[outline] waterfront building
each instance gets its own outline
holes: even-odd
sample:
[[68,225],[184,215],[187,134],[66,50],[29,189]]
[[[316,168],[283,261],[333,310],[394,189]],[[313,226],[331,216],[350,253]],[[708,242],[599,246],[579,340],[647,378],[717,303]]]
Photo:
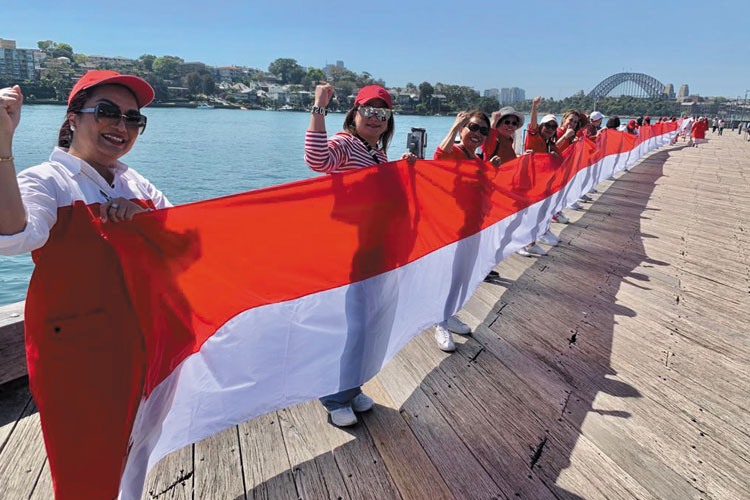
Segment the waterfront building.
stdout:
[[499,100],[500,93],[499,89],[495,88],[490,88],[492,89],[486,89],[484,92],[484,97],[494,98],[497,100]]
[[504,106],[510,105],[520,101],[524,101],[526,99],[525,94],[525,90],[520,88],[514,87],[509,88],[502,88],[500,92],[500,97],[499,102]]
[[233,65],[231,66],[225,66],[217,68],[217,72],[220,79],[224,81],[229,81],[235,79],[241,78],[244,72],[242,68]]
[[682,84],[679,89],[677,96],[677,101],[681,102],[683,100],[687,97],[689,96],[689,88],[687,84]]
[[0,39],[0,79],[12,82],[19,82],[28,80],[32,81],[36,80],[34,49],[17,49],[15,40]]

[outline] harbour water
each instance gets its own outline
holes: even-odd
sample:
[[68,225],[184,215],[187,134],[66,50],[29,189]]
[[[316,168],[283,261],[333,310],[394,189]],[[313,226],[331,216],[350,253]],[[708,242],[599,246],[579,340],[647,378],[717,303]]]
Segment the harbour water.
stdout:
[[[152,108],[144,111],[148,118],[147,129],[123,161],[140,172],[165,193],[174,205],[233,194],[321,175],[310,170],[303,161],[304,134],[309,122],[309,114],[299,112],[248,111],[215,109],[209,110]],[[56,142],[58,129],[64,117],[65,107],[52,105],[29,105],[24,107],[21,122],[14,138],[14,153],[18,170],[38,164],[47,159]],[[395,120],[395,133],[388,152],[390,158],[397,159],[406,149],[406,134],[414,127],[425,128],[427,132],[427,158],[431,157],[437,146],[453,124],[454,117],[396,115]],[[33,267],[32,259],[27,255],[0,258],[0,306],[23,300]],[[341,131],[344,114],[331,114],[326,118],[329,134]]]

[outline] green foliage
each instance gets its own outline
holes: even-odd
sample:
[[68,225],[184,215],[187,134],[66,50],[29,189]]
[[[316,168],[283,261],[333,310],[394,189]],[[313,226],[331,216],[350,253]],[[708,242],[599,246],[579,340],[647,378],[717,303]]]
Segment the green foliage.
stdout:
[[149,54],[144,54],[138,58],[138,65],[143,69],[147,71],[153,71],[153,66],[152,68],[153,63],[156,58],[156,56]]
[[434,87],[428,82],[424,81],[418,86],[419,98],[421,103],[428,103],[434,93]]
[[273,61],[269,66],[268,71],[281,79],[282,84],[288,84],[290,83],[297,84],[301,83],[302,79],[306,74],[305,69],[297,63],[296,59],[286,58],[280,58]]
[[74,54],[72,47],[66,43],[57,43],[51,40],[45,40],[43,41],[38,41],[37,46],[50,57],[55,58],[62,57],[66,57],[73,60]]
[[180,58],[172,56],[164,56],[155,58],[152,63],[152,69],[157,75],[166,80],[171,80],[178,77],[178,71],[180,64],[184,61]]
[[308,67],[307,72],[301,81],[301,85],[306,89],[304,90],[312,91],[318,83],[325,80],[325,73],[320,69],[312,67]]
[[38,48],[42,51],[46,53],[48,50],[54,43],[52,40],[45,40],[43,41],[38,41],[37,44]]
[[201,75],[197,72],[191,72],[186,75],[183,79],[183,85],[188,88],[191,94],[198,94],[202,92],[203,87],[202,83],[203,81]]
[[500,109],[500,105],[498,100],[494,98],[488,97],[480,97],[477,107],[479,110],[489,114]]

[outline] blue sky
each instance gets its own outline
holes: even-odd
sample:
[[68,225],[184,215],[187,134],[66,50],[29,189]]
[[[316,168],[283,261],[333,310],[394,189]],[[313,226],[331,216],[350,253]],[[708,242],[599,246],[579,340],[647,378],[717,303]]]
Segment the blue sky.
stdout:
[[520,2],[450,1],[415,2],[403,1],[359,2],[348,1],[255,3],[230,0],[166,2],[130,0],[113,9],[114,2],[67,2],[33,0],[26,2],[3,2],[0,13],[4,21],[0,38],[15,39],[20,47],[36,47],[36,41],[47,39],[71,44],[77,53],[137,57],[145,53],[176,56],[213,65],[235,64],[266,69],[271,61],[279,57],[292,57],[305,66],[319,67],[342,59],[352,71],[368,71],[393,86],[424,81],[468,85],[480,90],[513,86],[524,88],[528,97],[538,94],[559,99],[580,90],[590,91],[599,81],[616,72],[627,71],[648,73],[664,83],[689,84],[691,92],[706,95],[743,96],[750,87],[750,0],[716,1],[549,1]]

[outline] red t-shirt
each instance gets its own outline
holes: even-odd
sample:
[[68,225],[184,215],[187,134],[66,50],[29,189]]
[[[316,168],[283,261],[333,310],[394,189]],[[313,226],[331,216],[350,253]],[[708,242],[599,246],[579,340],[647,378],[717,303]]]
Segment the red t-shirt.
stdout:
[[462,145],[458,144],[454,144],[450,152],[446,152],[438,146],[434,154],[433,160],[452,160],[457,161],[474,160],[478,158],[475,155],[471,157],[471,153],[467,152]]
[[[558,150],[559,153],[563,153],[572,143],[573,142],[573,138],[572,138],[563,142],[561,146],[557,146]],[[563,136],[565,132],[562,128],[558,127],[557,132],[557,136],[558,140]]]
[[537,153],[559,153],[555,143],[554,136],[546,141],[542,138],[538,127],[534,129],[528,128],[524,146],[524,150],[532,150]]
[[496,128],[492,128],[485,142],[482,147],[483,156],[487,162],[494,156],[499,156],[502,163],[515,159],[517,156],[513,147],[513,141],[512,137],[507,137],[499,134]]
[[694,124],[692,128],[692,134],[693,138],[699,139],[705,139],[705,133],[708,128],[708,124],[702,120]]

